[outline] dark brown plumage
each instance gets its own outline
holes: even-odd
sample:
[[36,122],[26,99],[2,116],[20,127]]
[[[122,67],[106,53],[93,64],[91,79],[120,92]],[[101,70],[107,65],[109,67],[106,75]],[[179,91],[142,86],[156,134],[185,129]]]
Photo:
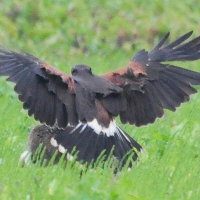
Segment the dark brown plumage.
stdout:
[[[141,152],[142,147],[117,126],[115,121],[115,117],[120,116],[121,123],[127,123],[139,126],[152,123],[158,118],[163,116],[165,108],[174,111],[182,103],[188,101],[191,94],[196,93],[196,90],[191,85],[200,85],[200,73],[164,63],[170,61],[190,61],[200,59],[200,36],[188,42],[185,41],[193,34],[189,32],[168,45],[164,45],[169,36],[169,32],[150,53],[144,50],[139,51],[131,60],[128,66],[103,75],[99,76],[93,74],[90,67],[82,64],[76,66],[72,68],[72,76],[70,76],[27,53],[21,54],[12,51],[8,51],[3,48],[0,49],[0,76],[8,76],[7,80],[15,83],[15,90],[19,96],[19,100],[23,102],[23,107],[28,110],[29,116],[34,115],[35,119],[51,127],[55,126],[63,129],[63,133],[53,136],[50,143],[64,153],[66,148],[70,154],[74,147],[78,150],[77,159],[83,162],[88,162],[95,161],[104,149],[106,157],[111,152],[112,146],[114,149],[113,154],[120,162],[126,153],[132,153],[133,160],[137,159],[136,149]],[[72,130],[68,131],[69,126],[72,126]]]

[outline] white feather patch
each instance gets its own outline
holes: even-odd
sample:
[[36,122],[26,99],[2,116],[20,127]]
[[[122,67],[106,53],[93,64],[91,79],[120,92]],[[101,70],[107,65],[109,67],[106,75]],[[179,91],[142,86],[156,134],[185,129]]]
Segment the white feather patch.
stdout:
[[99,124],[96,119],[94,119],[90,122],[87,122],[87,125],[93,129],[96,134],[100,134],[102,133],[106,135],[107,137],[114,136],[115,133],[117,129],[116,130],[117,126],[115,120],[110,121],[110,123],[107,129],[106,127],[105,127]]
[[70,134],[74,132],[82,125],[84,124],[80,122],[79,123],[74,129],[73,127],[72,132],[71,130]]
[[121,137],[120,132],[125,138],[125,139],[131,143],[131,142],[128,137],[124,134],[123,130],[119,127],[117,127],[117,133],[118,131],[121,139],[123,138]]
[[56,140],[52,137],[50,141],[51,145],[55,147],[58,147],[58,144]]
[[62,145],[58,145],[58,148],[59,152],[64,153],[66,152],[66,150]]
[[[59,152],[63,153],[63,154],[67,152],[67,148],[66,150],[62,145],[58,145],[58,148]],[[68,152],[66,156],[67,158],[67,160],[72,161],[73,161],[74,158],[75,157],[70,154]]]
[[84,130],[87,126],[87,124],[84,124],[80,132],[80,133],[84,131]]

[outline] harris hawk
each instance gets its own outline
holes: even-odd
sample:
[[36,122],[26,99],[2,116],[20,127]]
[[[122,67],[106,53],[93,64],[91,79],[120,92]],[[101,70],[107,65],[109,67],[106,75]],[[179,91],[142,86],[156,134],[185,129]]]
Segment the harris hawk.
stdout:
[[198,91],[190,85],[200,85],[200,73],[178,67],[165,62],[174,61],[191,61],[200,59],[200,36],[194,39],[187,41],[193,32],[188,32],[171,43],[166,44],[169,34],[168,32],[164,37],[150,52],[142,50],[135,54],[126,67],[98,76],[94,74],[89,66],[83,64],[79,64],[73,67],[71,71],[71,75],[68,75],[45,62],[28,53],[18,53],[14,51],[10,51],[2,47],[0,49],[0,76],[7,76],[7,80],[15,83],[14,89],[18,95],[19,99],[23,104],[23,108],[28,110],[28,114],[43,124],[34,128],[29,137],[28,148],[21,156],[22,160],[27,158],[28,153],[34,153],[40,142],[46,147],[46,158],[50,159],[54,152],[58,149],[60,155],[66,152],[66,159],[70,159],[74,149],[77,151],[76,160],[85,163],[90,163],[96,161],[103,151],[105,161],[110,155],[117,159],[123,167],[129,159],[136,161],[138,156],[137,151],[142,152],[142,148],[137,142],[118,126],[115,120],[118,116],[123,124],[129,123],[131,125],[140,126],[155,122],[156,118],[162,117],[165,109],[173,111],[184,102],[188,101],[190,95]]

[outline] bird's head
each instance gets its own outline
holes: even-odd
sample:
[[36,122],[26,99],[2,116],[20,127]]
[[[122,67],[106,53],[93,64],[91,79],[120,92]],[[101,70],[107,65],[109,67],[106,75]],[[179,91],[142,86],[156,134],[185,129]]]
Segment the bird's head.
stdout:
[[73,77],[78,77],[83,76],[92,75],[91,67],[88,66],[83,64],[79,64],[77,65],[76,65],[72,68],[71,73]]

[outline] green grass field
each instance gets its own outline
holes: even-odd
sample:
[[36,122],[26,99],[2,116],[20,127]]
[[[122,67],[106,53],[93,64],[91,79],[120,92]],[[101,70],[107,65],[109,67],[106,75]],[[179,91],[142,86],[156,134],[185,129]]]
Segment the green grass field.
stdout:
[[[67,166],[65,170],[60,162],[57,166],[41,167],[37,164],[33,164],[23,167],[18,166],[18,160],[21,153],[25,150],[29,131],[37,122],[27,116],[27,112],[22,109],[22,104],[17,100],[17,96],[13,90],[13,84],[5,82],[5,78],[0,78],[0,200],[18,199],[35,200],[42,199],[65,199],[96,200],[100,199],[139,200],[190,199],[195,200],[200,199],[200,115],[200,93],[192,96],[191,101],[183,105],[174,113],[166,111],[165,116],[152,125],[138,128],[127,125],[121,125],[130,135],[144,147],[146,153],[140,156],[140,163],[129,172],[124,169],[116,177],[110,168],[103,170],[99,167],[94,171],[89,170],[80,178],[80,170],[78,166],[73,167]],[[199,16],[200,4],[195,0],[182,1],[156,0],[148,1],[116,0],[105,1],[81,0],[68,1],[60,0],[29,1],[25,0],[1,0],[0,5],[0,44],[12,50],[18,50],[22,49],[69,73],[72,66],[78,63],[84,63],[92,66],[93,72],[99,74],[127,65],[129,61],[136,52],[143,48],[150,50],[161,37],[170,30],[171,33],[170,40],[192,30],[194,31],[194,37],[200,35],[200,23]],[[200,61],[189,63],[177,63],[181,66],[200,72]],[[200,87],[195,87],[200,91]]]

